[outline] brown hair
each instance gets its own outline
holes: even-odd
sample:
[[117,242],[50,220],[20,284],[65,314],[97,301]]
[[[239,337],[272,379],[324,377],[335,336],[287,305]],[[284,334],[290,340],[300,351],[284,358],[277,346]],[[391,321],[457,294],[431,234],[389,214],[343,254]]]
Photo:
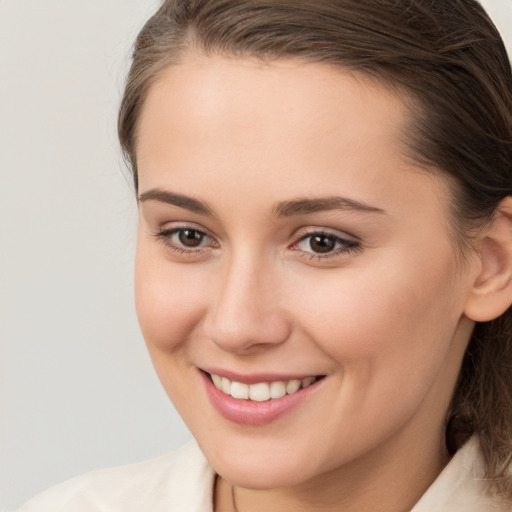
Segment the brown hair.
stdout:
[[[135,45],[133,60],[119,114],[119,138],[137,187],[136,141],[138,120],[149,88],[168,66],[179,61],[191,49],[237,57],[252,56],[267,60],[285,57],[294,57],[360,71],[390,86],[413,100],[414,127],[407,140],[410,156],[424,167],[439,169],[453,178],[455,230],[460,246],[468,245],[471,228],[491,218],[501,200],[512,195],[512,72],[504,45],[496,29],[478,2],[474,0],[167,0],[141,31]],[[491,490],[512,501],[512,478],[509,469],[512,459],[512,307],[495,321],[477,324],[466,352],[452,402],[447,429],[447,446],[453,453],[473,433],[479,434]]]

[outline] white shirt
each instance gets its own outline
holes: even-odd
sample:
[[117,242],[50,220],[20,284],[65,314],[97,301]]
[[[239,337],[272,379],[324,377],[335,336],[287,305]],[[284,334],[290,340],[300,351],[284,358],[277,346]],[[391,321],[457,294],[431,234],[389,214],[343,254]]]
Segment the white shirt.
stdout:
[[[176,452],[140,463],[90,472],[48,489],[25,504],[18,512],[212,512],[213,492],[215,474],[195,442],[191,441]],[[410,512],[503,512],[512,510],[511,506],[500,508],[496,502],[485,495],[485,485],[481,477],[483,469],[477,437],[472,437],[455,455],[436,480]]]

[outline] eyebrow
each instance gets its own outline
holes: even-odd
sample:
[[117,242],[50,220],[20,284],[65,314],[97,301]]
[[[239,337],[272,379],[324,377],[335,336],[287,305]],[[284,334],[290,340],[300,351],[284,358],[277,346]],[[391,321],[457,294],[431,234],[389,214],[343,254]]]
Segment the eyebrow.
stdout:
[[280,203],[273,209],[274,214],[279,217],[288,217],[332,210],[357,211],[362,212],[383,214],[387,213],[383,210],[365,203],[342,197],[334,196],[333,197],[317,198],[310,199],[306,198],[287,201]]
[[208,216],[214,216],[214,212],[206,203],[194,198],[155,188],[145,192],[139,195],[139,202],[143,202],[153,200],[177,206],[198,214]]
[[[336,196],[331,197],[315,198],[301,198],[278,203],[273,209],[273,214],[278,217],[289,217],[333,210],[354,211],[370,213],[386,214],[384,210],[352,199]],[[215,217],[214,211],[207,203],[191,197],[156,188],[145,192],[139,195],[139,201],[143,202],[152,200],[161,202],[183,208],[195,213],[206,216]]]

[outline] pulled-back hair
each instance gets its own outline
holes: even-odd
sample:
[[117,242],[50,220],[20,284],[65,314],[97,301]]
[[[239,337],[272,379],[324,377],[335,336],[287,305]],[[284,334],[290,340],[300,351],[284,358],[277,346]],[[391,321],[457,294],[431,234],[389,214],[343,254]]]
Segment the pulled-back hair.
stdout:
[[[137,125],[149,89],[167,67],[177,63],[192,51],[236,57],[254,57],[266,60],[296,58],[358,71],[392,88],[406,100],[415,122],[406,142],[410,156],[423,167],[449,176],[452,184],[454,236],[463,253],[470,245],[472,229],[490,220],[502,199],[512,195],[512,72],[503,42],[490,19],[477,0],[167,0],[143,28],[136,41],[133,60],[119,114],[119,138],[126,158],[132,170],[136,189],[138,184],[136,151]],[[509,470],[512,459],[512,307],[496,320],[476,325],[465,355],[447,419],[446,436],[448,449],[453,453],[474,432],[479,436],[491,490],[512,500],[512,477]]]

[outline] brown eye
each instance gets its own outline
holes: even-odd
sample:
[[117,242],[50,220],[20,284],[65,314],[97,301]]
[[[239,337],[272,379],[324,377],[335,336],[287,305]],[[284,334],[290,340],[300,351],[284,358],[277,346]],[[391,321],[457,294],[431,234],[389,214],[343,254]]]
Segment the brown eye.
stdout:
[[197,230],[191,229],[182,229],[177,232],[179,242],[186,247],[193,248],[201,246],[205,238],[205,234]]
[[326,232],[313,232],[302,237],[297,244],[296,247],[302,251],[302,252],[318,258],[339,255],[357,250],[360,248],[359,242],[337,236],[334,234]]
[[328,253],[332,251],[336,248],[337,241],[337,237],[320,234],[318,235],[314,235],[309,237],[309,245],[311,250],[316,253]]

